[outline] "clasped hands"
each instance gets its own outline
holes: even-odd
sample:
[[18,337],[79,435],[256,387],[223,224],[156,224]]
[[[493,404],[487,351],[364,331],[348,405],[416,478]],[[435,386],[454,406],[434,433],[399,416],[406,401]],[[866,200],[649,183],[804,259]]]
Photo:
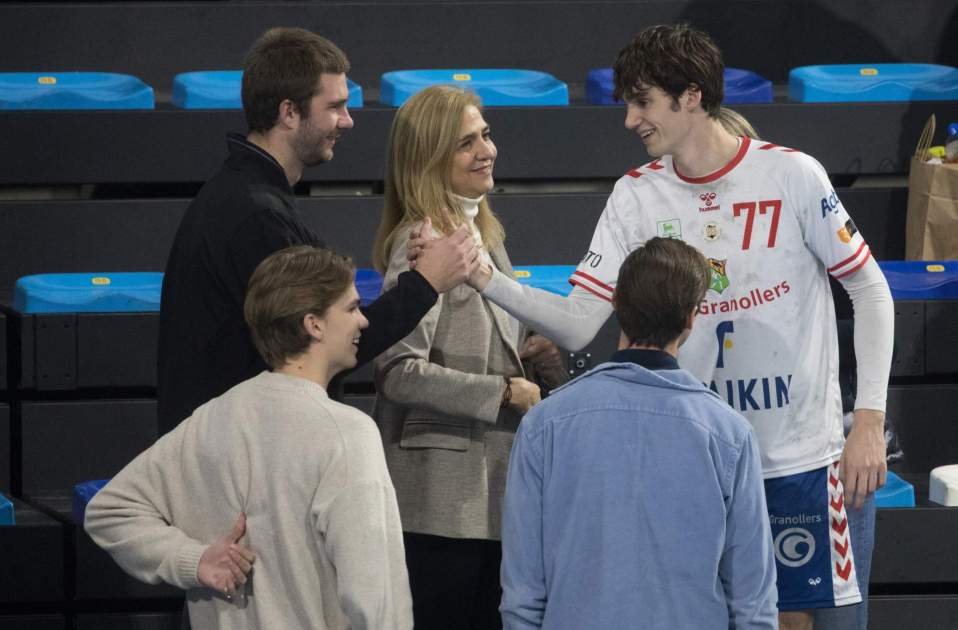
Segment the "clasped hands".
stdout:
[[[439,237],[434,234],[431,219],[427,218],[418,229],[411,232],[407,244],[407,257],[410,269],[419,271],[439,294],[466,282],[480,292],[485,287],[492,275],[491,266],[483,261],[480,251],[472,235],[471,228],[467,223],[460,224],[454,232],[446,236]],[[442,210],[447,222],[453,223],[447,209]]]

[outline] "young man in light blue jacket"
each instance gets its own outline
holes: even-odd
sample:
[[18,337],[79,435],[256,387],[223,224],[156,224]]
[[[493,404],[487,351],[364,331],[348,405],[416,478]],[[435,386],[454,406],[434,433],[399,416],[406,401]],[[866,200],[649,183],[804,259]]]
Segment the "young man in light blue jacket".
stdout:
[[558,390],[524,416],[511,453],[503,516],[502,615],[506,630],[533,628],[561,629],[642,627],[680,629],[777,628],[776,574],[758,450],[748,421],[676,363],[677,350],[690,333],[695,314],[710,282],[707,262],[697,250],[679,240],[654,238],[628,256],[620,270],[613,304],[624,332],[619,349],[610,360]]

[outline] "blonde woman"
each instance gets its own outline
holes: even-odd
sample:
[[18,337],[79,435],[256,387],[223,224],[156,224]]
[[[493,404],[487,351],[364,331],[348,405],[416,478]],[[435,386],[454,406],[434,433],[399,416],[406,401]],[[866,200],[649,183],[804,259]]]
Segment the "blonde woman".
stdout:
[[[382,430],[387,462],[396,490],[402,521],[417,630],[501,627],[498,611],[501,505],[511,444],[521,416],[539,400],[539,383],[553,387],[567,378],[554,344],[528,332],[516,320],[464,284],[444,294],[411,334],[378,358],[376,364],[377,406],[374,414]],[[392,125],[385,178],[385,206],[374,247],[374,264],[385,273],[385,291],[408,266],[406,244],[412,230],[449,233],[462,224],[470,225],[484,257],[504,273],[513,274],[503,243],[504,233],[485,196],[493,187],[493,169],[497,152],[476,96],[455,87],[439,86],[420,91],[400,108]]]

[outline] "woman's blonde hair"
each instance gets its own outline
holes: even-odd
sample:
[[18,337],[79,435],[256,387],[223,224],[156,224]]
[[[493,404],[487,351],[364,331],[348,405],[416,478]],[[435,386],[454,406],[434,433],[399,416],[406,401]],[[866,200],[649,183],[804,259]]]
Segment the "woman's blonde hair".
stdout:
[[754,139],[759,139],[758,133],[745,117],[735,111],[725,107],[721,107],[718,115],[718,119],[724,129],[733,135],[738,136],[745,136]]
[[[429,218],[440,233],[449,234],[465,220],[451,190],[451,166],[458,142],[464,114],[469,105],[481,108],[481,101],[475,94],[456,87],[443,85],[426,88],[410,98],[398,110],[392,124],[386,158],[384,208],[373,246],[373,266],[382,273],[388,266],[394,237],[398,229]],[[475,222],[484,244],[490,250],[504,241],[504,228],[491,210],[487,198],[482,199]],[[452,220],[448,221],[441,211],[446,207]]]

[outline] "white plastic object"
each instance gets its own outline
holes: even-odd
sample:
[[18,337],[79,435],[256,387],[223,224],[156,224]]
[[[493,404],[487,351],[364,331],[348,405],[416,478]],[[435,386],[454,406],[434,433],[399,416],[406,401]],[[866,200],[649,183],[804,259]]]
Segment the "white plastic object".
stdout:
[[947,506],[958,506],[958,464],[939,466],[930,472],[929,495],[929,501]]

